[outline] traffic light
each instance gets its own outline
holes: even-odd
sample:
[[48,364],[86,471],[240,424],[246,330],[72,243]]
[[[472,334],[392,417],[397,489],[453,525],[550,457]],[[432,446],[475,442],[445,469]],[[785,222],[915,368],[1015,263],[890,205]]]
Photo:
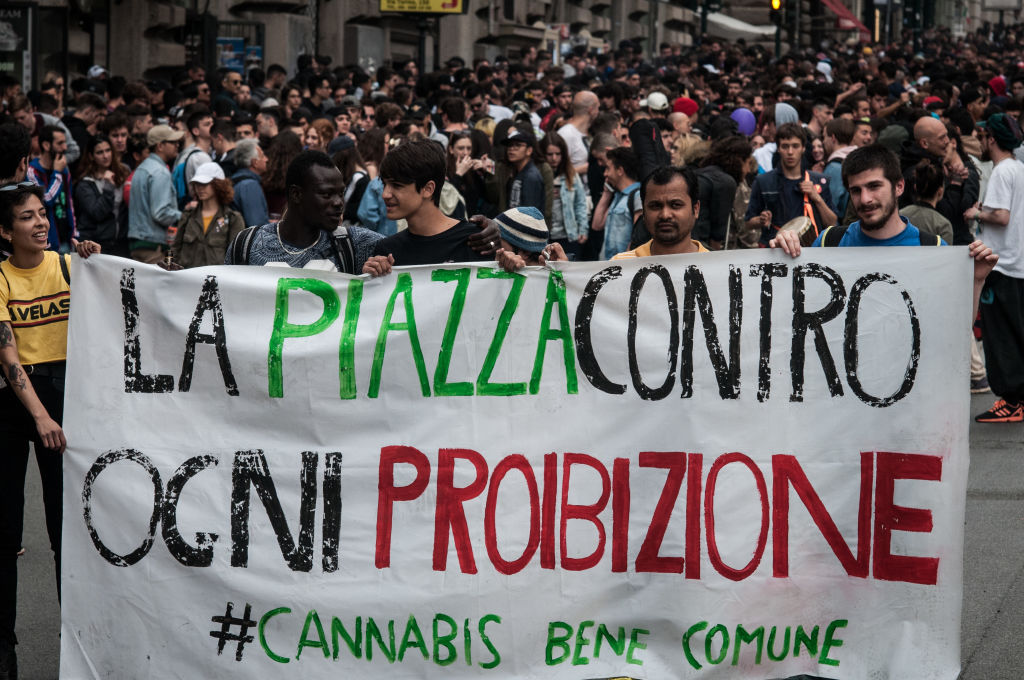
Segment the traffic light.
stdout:
[[778,26],[782,24],[782,12],[783,0],[770,0],[770,18],[772,23]]

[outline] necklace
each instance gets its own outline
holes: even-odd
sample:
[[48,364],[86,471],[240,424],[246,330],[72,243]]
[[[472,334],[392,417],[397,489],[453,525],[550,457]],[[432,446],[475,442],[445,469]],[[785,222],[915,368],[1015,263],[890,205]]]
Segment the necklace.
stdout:
[[299,250],[291,250],[285,245],[280,235],[280,222],[278,222],[276,226],[276,233],[280,246],[287,254],[294,255],[298,255],[306,252],[318,244],[320,240],[319,236],[315,241],[308,246]]

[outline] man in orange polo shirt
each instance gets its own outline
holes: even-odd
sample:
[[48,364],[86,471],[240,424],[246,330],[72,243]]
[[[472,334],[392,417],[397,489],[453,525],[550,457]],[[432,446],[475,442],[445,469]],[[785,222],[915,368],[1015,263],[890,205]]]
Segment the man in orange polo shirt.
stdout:
[[643,217],[648,233],[653,235],[653,239],[632,250],[618,253],[610,259],[615,260],[661,255],[708,252],[703,244],[691,238],[691,233],[699,213],[698,182],[695,171],[690,167],[663,166],[653,171],[643,182],[640,189],[643,209]]

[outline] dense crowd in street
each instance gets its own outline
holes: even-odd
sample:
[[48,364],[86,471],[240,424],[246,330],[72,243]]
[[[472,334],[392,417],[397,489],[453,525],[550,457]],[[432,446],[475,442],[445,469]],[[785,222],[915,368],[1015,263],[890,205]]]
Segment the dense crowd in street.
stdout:
[[416,61],[396,62],[369,72],[356,65],[333,66],[331,58],[306,54],[294,64],[238,71],[185,64],[168,79],[130,80],[97,64],[85,74],[47,73],[30,92],[8,75],[0,75],[0,251],[0,361],[8,386],[0,392],[0,679],[17,677],[14,644],[17,566],[29,445],[34,443],[43,481],[50,539],[59,562],[63,386],[70,290],[67,253],[117,255],[169,270],[223,264],[276,265],[386,277],[394,266],[494,260],[510,271],[555,260],[603,260],[750,248],[779,248],[796,258],[803,247],[962,245],[974,260],[975,325],[972,332],[971,389],[1000,397],[977,421],[1007,424],[1024,420],[1024,155],[1020,123],[1024,110],[1024,45],[1013,28],[955,38],[942,29],[887,45],[842,43],[775,56],[763,46],[707,40],[693,49],[663,43],[653,57],[626,40],[603,54],[577,49],[556,56],[532,46],[491,60],[452,55],[440,68],[426,73]]

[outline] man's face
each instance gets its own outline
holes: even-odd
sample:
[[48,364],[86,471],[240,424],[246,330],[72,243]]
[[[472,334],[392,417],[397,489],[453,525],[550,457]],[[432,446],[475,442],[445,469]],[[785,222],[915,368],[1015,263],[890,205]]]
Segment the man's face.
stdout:
[[35,131],[35,118],[31,107],[14,112],[15,121],[31,133]]
[[211,88],[207,83],[203,82],[197,86],[197,96],[196,101],[209,104],[211,97]]
[[153,127],[153,123],[151,114],[147,113],[146,114],[135,119],[133,130],[133,134],[140,134],[145,135]]
[[989,105],[989,99],[987,95],[983,95],[983,96],[966,105],[968,111],[975,120],[979,120],[982,116],[986,107]]
[[417,190],[414,183],[405,184],[391,180],[384,180],[382,195],[385,205],[388,219],[396,220],[405,218],[416,213],[426,202],[432,202],[432,195],[434,188],[433,181],[427,182],[422,189]]
[[190,78],[194,81],[200,81],[205,80],[206,75],[205,73],[205,69],[201,67],[197,67],[195,68],[189,69],[188,74]]
[[330,82],[325,79],[320,79],[315,88],[314,94],[322,100],[330,97],[331,93]]
[[239,139],[251,139],[257,137],[252,123],[241,123],[236,126],[236,134]]
[[625,174],[623,170],[616,165],[614,161],[606,158],[604,175],[607,183],[614,188],[618,187],[620,181],[624,178]]
[[257,155],[253,160],[250,167],[254,173],[261,175],[265,173],[267,166],[267,158],[262,149],[257,146]]
[[482,95],[478,95],[467,101],[469,106],[471,115],[476,116],[483,115],[487,110],[486,103]]
[[257,118],[259,134],[263,136],[273,136],[276,132],[276,125],[274,119],[268,115],[259,114]]
[[556,105],[563,111],[569,111],[572,105],[573,93],[570,91],[564,91],[559,94],[556,99]]
[[680,176],[675,176],[668,184],[660,185],[649,182],[645,194],[643,217],[648,231],[656,242],[665,247],[680,243],[690,236],[699,212],[699,203],[692,204],[686,181]]
[[764,108],[764,101],[762,96],[756,95],[753,99],[753,112],[759,115],[763,112]]
[[1012,83],[1011,88],[1012,96],[1015,98],[1024,98],[1024,81],[1017,81]]
[[301,94],[297,89],[293,89],[289,91],[286,102],[287,106],[293,111],[301,106],[302,98]]
[[342,113],[335,116],[334,120],[339,136],[348,134],[351,128],[351,119],[348,113]]
[[814,118],[818,123],[822,127],[833,119],[833,111],[831,107],[827,106],[818,106],[813,109],[813,114]]
[[301,188],[292,186],[288,189],[290,202],[294,196],[293,192],[299,192],[299,206],[291,205],[290,209],[297,209],[304,224],[332,232],[341,222],[344,205],[343,197],[345,185],[340,171],[333,167],[312,166],[309,176],[309,181]]
[[129,135],[127,127],[120,127],[110,131],[108,138],[111,144],[118,153],[123,155],[126,150],[127,140]]
[[166,163],[170,163],[177,155],[181,149],[182,144],[181,140],[167,140],[157,144],[155,151]]
[[857,124],[855,130],[853,141],[853,145],[860,147],[867,146],[872,143],[873,131],[871,125],[863,124]]
[[727,87],[727,95],[730,100],[734,100],[740,94],[741,90],[741,84],[737,81],[729,81]]
[[633,87],[639,87],[640,83],[640,78],[639,74],[635,73],[628,76],[626,80],[627,84]]
[[53,158],[66,152],[67,148],[66,137],[63,133],[55,132],[53,135],[53,140],[51,144],[43,143],[43,152],[49,154],[51,158]]
[[240,88],[242,82],[241,75],[230,71],[222,80],[222,85],[226,91],[232,95],[236,95]]
[[674,141],[673,134],[674,136],[674,131],[670,129],[666,129],[661,131],[661,136],[664,148],[668,150],[672,149]]
[[883,227],[896,211],[898,196],[903,192],[903,182],[901,178],[894,187],[884,176],[882,169],[876,168],[848,177],[849,193],[856,213],[861,222],[861,228],[865,231],[875,231]]
[[928,152],[939,158],[945,158],[949,148],[951,141],[945,126],[941,126],[935,125],[935,130],[931,131],[920,139],[920,145]]
[[800,167],[802,157],[804,150],[804,143],[797,138],[785,138],[777,141],[778,149],[783,168],[788,170],[792,170]]
[[239,104],[249,101],[251,98],[251,89],[249,85],[245,84],[241,84],[235,96],[236,100]]
[[190,132],[195,138],[203,140],[210,140],[210,131],[214,122],[212,117],[203,117],[198,123]]
[[887,100],[885,96],[881,95],[872,95],[870,99],[870,105],[873,112],[876,113],[887,106]]
[[401,79],[398,74],[394,74],[385,81],[385,86],[388,91],[391,92],[397,87],[401,84]]
[[513,165],[517,165],[527,159],[530,153],[528,143],[520,141],[509,143],[506,147],[507,160]]
[[871,113],[871,108],[870,103],[866,100],[858,100],[855,111],[855,117],[858,118],[870,117]]

